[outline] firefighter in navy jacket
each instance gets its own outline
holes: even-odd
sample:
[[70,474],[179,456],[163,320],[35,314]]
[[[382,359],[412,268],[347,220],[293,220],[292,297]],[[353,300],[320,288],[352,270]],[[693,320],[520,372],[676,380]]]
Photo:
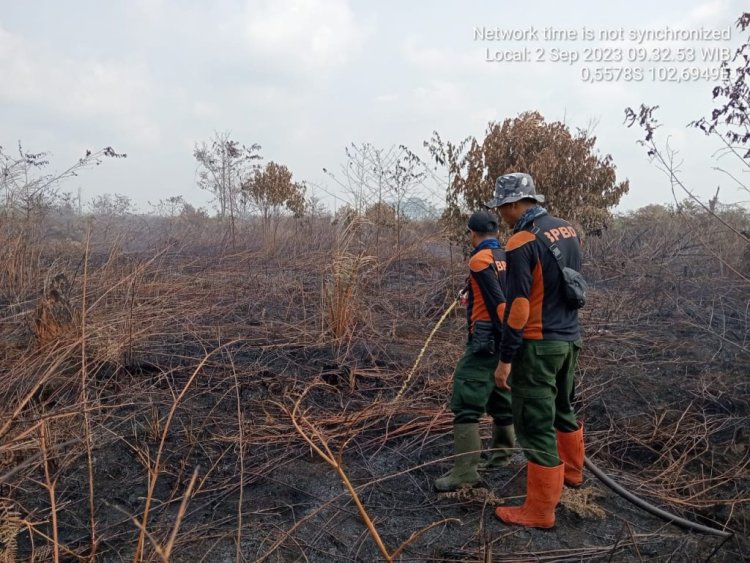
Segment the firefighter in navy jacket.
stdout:
[[540,205],[545,198],[536,192],[532,178],[528,174],[514,173],[497,178],[494,199],[486,205],[498,209],[505,223],[514,229],[506,246],[507,264],[507,302],[500,360],[495,376],[498,387],[512,390],[514,427],[527,459],[527,497],[521,507],[498,507],[495,514],[505,523],[533,527],[548,528],[554,526],[555,511],[564,483],[573,486],[581,485],[584,456],[583,429],[578,422],[571,402],[574,372],[581,345],[577,311],[566,303],[561,268],[542,237],[560,249],[565,266],[577,271],[581,268],[580,245],[576,230],[567,222],[552,216]]

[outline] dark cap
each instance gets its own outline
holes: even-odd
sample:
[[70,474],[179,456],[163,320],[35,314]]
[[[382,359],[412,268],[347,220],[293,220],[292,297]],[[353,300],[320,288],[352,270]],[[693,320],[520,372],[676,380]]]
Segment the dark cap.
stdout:
[[467,225],[469,230],[480,233],[490,233],[497,232],[499,228],[499,223],[497,218],[494,214],[484,210],[480,210],[473,213],[470,217]]
[[543,195],[537,194],[532,177],[528,174],[522,173],[511,173],[497,178],[495,184],[494,198],[485,204],[487,208],[495,208],[524,199],[531,199],[539,203],[543,203],[545,199]]

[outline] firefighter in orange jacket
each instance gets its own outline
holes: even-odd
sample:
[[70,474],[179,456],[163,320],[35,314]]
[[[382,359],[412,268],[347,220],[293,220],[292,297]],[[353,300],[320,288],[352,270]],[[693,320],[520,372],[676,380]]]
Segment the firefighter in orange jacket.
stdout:
[[[468,338],[465,350],[455,369],[450,407],[454,414],[453,436],[456,456],[454,466],[450,472],[435,481],[435,488],[440,491],[449,491],[476,484],[481,480],[477,471],[505,466],[509,463],[515,441],[509,392],[497,389],[494,379],[494,372],[498,362],[505,302],[504,290],[505,280],[505,253],[497,240],[499,224],[497,216],[487,211],[478,211],[471,215],[467,230],[474,248],[469,261],[469,275],[466,291]],[[481,442],[479,432],[479,420],[486,411],[493,419],[491,452],[487,461],[481,462]]]

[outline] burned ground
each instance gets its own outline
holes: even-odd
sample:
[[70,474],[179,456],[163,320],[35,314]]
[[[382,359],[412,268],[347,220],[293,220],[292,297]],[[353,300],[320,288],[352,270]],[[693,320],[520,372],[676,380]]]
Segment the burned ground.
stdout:
[[[451,465],[451,415],[446,406],[453,364],[461,353],[465,329],[462,309],[455,309],[437,332],[402,396],[398,395],[428,335],[463,283],[462,252],[422,226],[404,234],[399,255],[383,234],[376,249],[364,223],[347,229],[324,224],[264,246],[250,232],[237,251],[200,241],[185,245],[132,244],[109,233],[92,237],[83,269],[84,244],[79,241],[39,264],[23,290],[4,291],[3,356],[0,383],[7,391],[0,407],[0,526],[8,560],[52,560],[56,548],[60,561],[95,557],[103,561],[134,560],[146,508],[142,559],[190,561],[375,561],[383,558],[339,475],[301,436],[334,454],[387,548],[403,561],[741,561],[750,554],[750,483],[749,285],[743,247],[703,216],[675,216],[657,224],[630,219],[586,242],[586,272],[594,288],[582,316],[585,338],[576,391],[591,460],[623,486],[657,506],[688,519],[736,534],[730,540],[689,532],[643,512],[603,486],[589,472],[583,489],[565,493],[553,531],[504,527],[493,515],[495,504],[520,502],[526,486],[523,455],[517,451],[512,466],[486,475],[484,488],[458,494],[435,494],[431,482]],[[63,272],[71,282],[69,301],[74,313],[66,333],[41,340],[31,327],[44,280]]]

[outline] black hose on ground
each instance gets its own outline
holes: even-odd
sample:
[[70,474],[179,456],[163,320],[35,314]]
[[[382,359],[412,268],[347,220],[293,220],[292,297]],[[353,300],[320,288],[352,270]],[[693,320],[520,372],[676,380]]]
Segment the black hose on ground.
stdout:
[[722,537],[727,539],[733,536],[733,532],[729,532],[713,528],[693,522],[672,514],[652,505],[630,492],[614,481],[597,467],[587,456],[584,459],[585,466],[604,484],[630,502],[652,514],[676,525],[706,534],[710,534]]

